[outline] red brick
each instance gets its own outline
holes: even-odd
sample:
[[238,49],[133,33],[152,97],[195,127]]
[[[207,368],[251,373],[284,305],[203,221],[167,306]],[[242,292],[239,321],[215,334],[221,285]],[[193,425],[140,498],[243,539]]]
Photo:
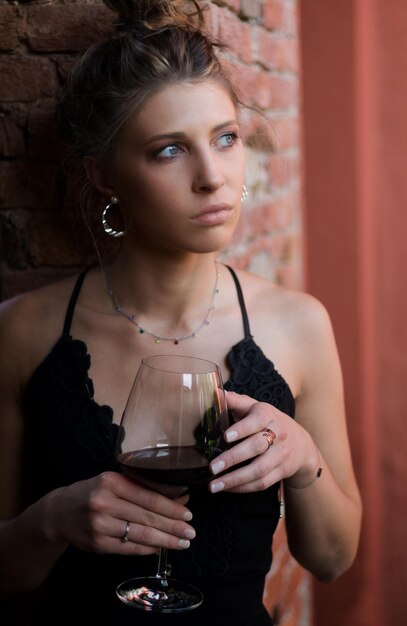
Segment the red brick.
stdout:
[[87,247],[91,245],[90,238],[85,229],[74,229],[71,221],[65,216],[60,214],[54,217],[52,214],[43,212],[35,212],[30,215],[27,227],[27,239],[29,243],[29,253],[32,265],[37,267],[52,266],[58,267],[69,266],[74,266],[75,264],[86,263],[85,255],[87,251]]
[[57,70],[57,74],[61,82],[63,85],[66,81],[70,72],[77,61],[80,55],[62,55],[51,55],[50,58],[55,64]]
[[8,158],[22,156],[25,152],[24,128],[26,116],[26,113],[18,107],[13,107],[11,104],[6,111],[5,107],[2,112],[0,109],[0,156]]
[[219,38],[219,14],[221,10],[217,5],[211,3],[207,5],[204,13],[205,25],[206,30],[215,38]]
[[262,14],[262,7],[263,3],[262,0],[240,0],[240,14],[254,21],[260,21]]
[[57,139],[57,134],[55,120],[55,112],[56,102],[52,99],[38,100],[28,111],[27,126],[27,145],[28,149],[27,152],[28,156],[37,156],[43,159],[57,156],[58,152]]
[[16,101],[25,102],[33,101],[43,96],[54,95],[58,90],[57,78],[55,68],[52,62],[44,58],[38,58],[8,55],[0,58],[0,75],[2,79],[0,83],[0,101],[7,102],[12,102]]
[[276,30],[282,30],[283,25],[284,21],[284,0],[268,0],[264,3],[263,10],[263,18],[262,23],[266,28]]
[[234,245],[241,244],[245,243],[252,233],[252,224],[249,213],[249,209],[247,205],[242,207],[242,211],[241,216],[233,237],[233,241]]
[[243,92],[244,101],[251,106],[259,107],[261,109],[269,109],[272,105],[272,83],[271,76],[264,70],[255,66],[239,67],[237,66],[235,70],[235,79],[240,88]]
[[29,6],[27,16],[27,27],[26,34],[29,46],[34,51],[42,52],[49,51],[78,51],[84,49],[90,44],[101,39],[107,33],[111,31],[117,16],[105,6],[101,4],[83,5],[76,3],[72,4]]
[[298,44],[296,39],[292,38],[278,36],[269,32],[262,28],[256,28],[257,49],[255,59],[261,64],[268,69],[275,69],[285,71],[297,72],[299,64],[298,53]]
[[277,148],[279,138],[275,128],[273,119],[269,120],[262,114],[258,111],[246,108],[243,108],[240,113],[239,121],[241,133],[245,145],[257,150],[265,152],[271,151]]
[[274,109],[284,109],[298,106],[298,81],[297,77],[291,76],[283,76],[271,75],[269,78],[269,87],[271,91],[271,107]]
[[291,191],[288,193],[283,194],[285,195],[280,194],[274,199],[271,204],[273,212],[273,216],[275,223],[275,227],[279,229],[287,229],[293,222],[300,206],[299,204],[298,191]]
[[274,151],[285,150],[289,148],[299,147],[299,121],[298,117],[288,117],[285,115],[270,115],[266,116],[255,110],[243,108],[240,113],[240,123],[241,133],[245,144],[256,149],[264,151]]
[[290,241],[289,237],[285,234],[277,232],[278,233],[273,233],[269,240],[269,251],[272,259],[278,261],[287,260],[288,250],[290,245]]
[[278,150],[284,150],[286,149],[300,146],[300,126],[298,117],[293,117],[279,116],[277,117],[270,118],[269,123],[271,126],[275,144],[275,148]]
[[4,51],[16,49],[19,45],[19,35],[21,24],[23,19],[21,9],[18,7],[7,5],[0,5],[0,50]]
[[256,107],[262,110],[272,109],[273,110],[279,110],[298,106],[298,78],[295,76],[284,76],[273,74],[266,70],[254,65],[245,66],[238,62],[231,63],[227,58],[222,61],[231,75],[232,81],[245,104]]
[[254,250],[252,247],[250,262],[248,268],[249,271],[270,280],[274,278],[274,264],[267,251],[261,244],[258,250]]
[[220,5],[221,7],[225,6],[228,7],[236,12],[238,12],[240,8],[240,0],[213,0],[214,3]]
[[49,208],[55,206],[56,167],[50,164],[46,164],[35,162],[12,161],[8,162],[0,162],[0,206],[3,208]]
[[218,38],[224,43],[237,55],[237,57],[246,63],[252,63],[252,57],[251,28],[249,24],[240,20],[236,15],[229,11],[224,10],[219,12],[218,17]]
[[298,153],[276,153],[269,156],[269,170],[272,187],[277,188],[285,187],[298,180],[300,175]]
[[26,211],[2,211],[0,214],[0,237],[2,249],[2,257],[8,260],[9,267],[13,269],[19,269],[27,267],[29,260],[27,249],[26,224]]
[[262,23],[267,29],[279,31],[286,34],[297,35],[298,25],[297,8],[296,4],[288,0],[267,0],[263,6],[263,18]]

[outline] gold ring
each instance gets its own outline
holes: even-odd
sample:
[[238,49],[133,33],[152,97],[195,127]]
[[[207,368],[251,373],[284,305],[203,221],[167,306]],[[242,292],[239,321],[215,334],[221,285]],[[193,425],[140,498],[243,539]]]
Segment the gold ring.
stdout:
[[130,522],[127,521],[126,524],[125,531],[121,539],[122,544],[123,543],[127,543],[129,540],[128,536],[130,528]]
[[276,438],[276,434],[271,429],[265,428],[262,432],[263,437],[265,437],[267,441],[268,445],[267,449],[264,451],[266,451],[273,445],[274,441]]

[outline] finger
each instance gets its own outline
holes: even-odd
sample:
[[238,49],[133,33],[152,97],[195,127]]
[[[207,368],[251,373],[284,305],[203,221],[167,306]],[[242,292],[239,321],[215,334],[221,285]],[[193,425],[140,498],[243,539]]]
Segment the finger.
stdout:
[[142,508],[162,515],[169,518],[176,519],[182,519],[189,522],[192,518],[192,513],[184,506],[176,501],[144,487],[123,475],[110,473],[107,480],[113,483],[112,487],[115,495],[122,499],[135,504]]
[[163,531],[136,523],[130,523],[127,535],[128,542],[123,543],[122,539],[123,535],[123,530],[119,539],[121,544],[125,546],[129,543],[133,543],[144,546],[157,548],[158,547],[164,547],[173,550],[182,550],[190,547],[190,540],[188,539],[175,537],[174,535],[163,532]]
[[[151,532],[150,536],[136,525],[131,524],[127,542],[123,543],[120,538],[114,537],[105,537],[101,543],[99,548],[96,546],[91,548],[95,551],[101,553],[112,553],[126,555],[149,555],[157,553],[161,547],[167,548],[173,550],[184,550],[189,548],[190,542],[186,540],[177,540],[173,537],[157,531]],[[147,542],[152,541],[151,545]],[[143,540],[148,543],[142,543]]]
[[189,491],[176,498],[174,498],[175,501],[184,506],[186,506],[190,498],[190,494]]
[[123,519],[133,524],[137,524],[140,526],[153,529],[171,535],[177,539],[185,539],[192,540],[195,536],[195,531],[192,526],[181,520],[175,520],[142,508],[136,505],[130,504],[123,501],[115,514],[115,520],[112,522],[106,522],[111,524],[111,533],[120,538],[123,534]]
[[264,428],[269,427],[276,430],[272,422],[279,416],[281,416],[281,412],[270,404],[261,402],[253,402],[248,413],[242,414],[241,420],[236,422],[225,431],[225,440],[229,443],[243,439],[243,438],[260,431]]
[[263,458],[259,457],[250,464],[233,471],[225,474],[220,477],[215,479],[209,484],[209,488],[212,493],[216,493],[222,491],[228,491],[236,493],[245,493],[264,490],[282,479],[282,469],[277,465],[270,469],[269,465]]
[[[171,549],[185,549],[190,546],[190,542],[195,536],[195,530],[181,522],[176,522],[172,520],[163,520],[164,524],[157,523],[158,528],[148,524],[141,523],[140,519],[134,520],[129,516],[118,519],[105,516],[103,519],[99,518],[92,526],[89,539],[88,549],[100,553],[105,552],[107,546],[113,546],[113,551],[118,553],[119,549],[118,542],[125,544],[132,542],[151,549],[148,553],[154,552],[159,547],[167,547]],[[141,550],[140,554],[148,552]],[[112,539],[115,541],[112,545]]]
[[215,475],[226,471],[234,466],[239,465],[264,453],[269,449],[270,445],[268,438],[265,437],[263,432],[256,432],[256,434],[245,438],[245,439],[228,450],[217,456],[210,464],[210,470]]

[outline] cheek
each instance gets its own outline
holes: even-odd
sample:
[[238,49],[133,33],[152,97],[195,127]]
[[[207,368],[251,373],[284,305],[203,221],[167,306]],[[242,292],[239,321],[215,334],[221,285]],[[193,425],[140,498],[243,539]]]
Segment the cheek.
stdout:
[[187,169],[184,164],[179,161],[165,164],[150,166],[144,165],[136,168],[132,171],[127,173],[126,177],[132,188],[142,191],[147,189],[149,193],[157,193],[158,188],[162,191],[169,189],[175,189],[179,186],[176,181],[180,181],[187,176]]
[[161,173],[158,175],[156,172],[146,169],[130,173],[121,177],[120,185],[125,202],[128,206],[137,208],[138,205],[152,207],[156,205],[158,206],[162,205],[163,198],[167,198],[175,195],[180,186],[174,183],[180,178],[177,176],[168,176]]

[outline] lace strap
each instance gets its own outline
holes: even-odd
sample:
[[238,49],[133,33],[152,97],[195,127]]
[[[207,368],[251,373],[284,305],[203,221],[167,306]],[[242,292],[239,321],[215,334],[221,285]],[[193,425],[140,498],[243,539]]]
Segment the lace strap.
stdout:
[[88,267],[80,273],[77,279],[72,292],[68,305],[65,318],[63,329],[63,335],[69,335],[71,327],[74,311],[79,294],[85,277],[88,271]]
[[226,265],[227,268],[230,272],[234,281],[236,287],[238,299],[241,311],[245,337],[251,336],[250,326],[249,323],[247,311],[242,290],[239,280],[234,270],[230,266]]

